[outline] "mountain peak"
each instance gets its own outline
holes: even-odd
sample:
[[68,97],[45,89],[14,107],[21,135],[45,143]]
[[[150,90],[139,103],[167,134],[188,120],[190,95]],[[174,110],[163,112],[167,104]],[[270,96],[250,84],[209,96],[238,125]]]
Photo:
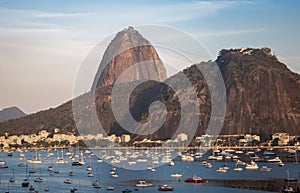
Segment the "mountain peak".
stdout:
[[219,52],[219,56],[222,56],[229,53],[230,54],[237,56],[247,55],[251,55],[255,53],[258,54],[256,53],[264,54],[266,56],[275,57],[271,49],[267,47],[264,47],[260,48],[245,48],[229,49],[223,49]]
[[22,110],[17,107],[13,106],[13,107],[4,108],[4,109],[0,111],[0,122],[12,119],[14,119],[22,117],[26,115]]
[[101,87],[111,85],[113,85],[120,76],[123,73],[133,65],[140,64],[138,68],[130,69],[129,75],[125,81],[126,82],[130,82],[136,80],[147,79],[154,76],[157,76],[159,81],[164,81],[167,77],[166,70],[158,54],[152,44],[146,39],[137,31],[133,27],[129,26],[129,27],[117,33],[113,39],[108,46],[104,54],[99,67],[96,77],[94,81],[93,88]]

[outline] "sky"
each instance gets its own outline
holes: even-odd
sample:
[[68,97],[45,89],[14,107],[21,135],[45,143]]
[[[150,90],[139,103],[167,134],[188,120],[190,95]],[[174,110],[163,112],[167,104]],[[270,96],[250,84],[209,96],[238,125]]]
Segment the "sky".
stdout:
[[256,1],[175,1],[171,0],[161,1],[132,1],[124,3],[124,1],[72,1],[62,0],[56,1],[48,0],[44,1],[0,0],[0,86],[1,92],[0,109],[12,106],[17,106],[27,113],[32,113],[55,107],[72,99],[72,92],[77,73],[82,63],[89,52],[95,45],[105,38],[129,26],[137,26],[150,24],[155,25],[163,25],[177,28],[190,34],[205,45],[215,59],[222,48],[229,48],[253,47],[255,48],[270,47],[277,57],[289,67],[294,72],[300,73],[300,40],[299,36],[300,32],[300,1],[266,1],[262,0]]

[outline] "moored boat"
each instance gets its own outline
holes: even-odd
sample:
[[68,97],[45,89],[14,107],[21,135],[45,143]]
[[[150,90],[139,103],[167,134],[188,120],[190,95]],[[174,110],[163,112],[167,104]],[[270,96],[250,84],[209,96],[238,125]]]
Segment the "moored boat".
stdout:
[[142,180],[141,179],[137,185],[136,183],[136,187],[149,187],[154,185],[150,183],[145,182],[147,181]]
[[241,167],[236,166],[234,169],[234,171],[242,171],[244,169]]
[[114,187],[110,186],[109,186],[105,189],[110,190],[114,190]]
[[40,177],[39,177],[35,179],[34,182],[38,182],[39,183],[43,182],[43,179]]
[[221,167],[216,170],[216,171],[220,173],[226,173],[227,171],[227,169],[223,167]]
[[269,159],[268,162],[271,163],[282,163],[282,160],[278,157],[273,158],[275,159]]
[[5,164],[1,164],[0,167],[0,169],[3,169],[8,168],[8,165]]
[[69,179],[67,179],[63,181],[63,183],[68,184],[72,184],[72,181]]
[[182,174],[176,174],[178,173],[174,174],[171,174],[171,177],[176,178],[181,178],[182,176]]
[[185,156],[183,156],[181,157],[182,161],[189,162],[193,162],[194,160],[195,159],[191,156],[187,155]]
[[160,191],[173,191],[174,189],[174,188],[165,184],[165,185],[160,186],[158,189]]
[[257,164],[252,160],[250,164],[247,164],[245,168],[248,170],[257,170],[259,168]]
[[184,181],[187,183],[204,183],[207,181],[203,179],[204,178],[198,177],[196,175],[192,178],[188,178]]
[[272,169],[266,166],[262,166],[260,169],[261,172],[270,172],[271,170]]
[[92,186],[95,188],[101,188],[101,186],[98,180],[97,180],[93,182],[92,181]]
[[132,193],[132,190],[126,189],[121,191],[123,192],[121,193]]
[[21,185],[23,186],[21,187],[28,187],[29,185],[29,180],[28,179],[24,179]]
[[282,193],[294,193],[295,192],[293,188],[290,186],[286,187],[282,190]]
[[72,164],[72,166],[82,166],[83,164],[81,162],[77,161],[73,161]]

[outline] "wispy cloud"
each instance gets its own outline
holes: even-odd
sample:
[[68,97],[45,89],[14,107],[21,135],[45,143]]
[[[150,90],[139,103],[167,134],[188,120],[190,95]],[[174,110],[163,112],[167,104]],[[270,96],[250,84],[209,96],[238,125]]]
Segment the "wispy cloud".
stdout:
[[241,35],[246,34],[259,33],[263,32],[267,32],[269,30],[266,28],[258,28],[256,29],[251,29],[233,30],[228,30],[210,31],[205,31],[191,33],[195,36],[198,37],[209,37],[224,36]]
[[81,16],[88,13],[66,13],[52,12],[48,12],[36,10],[26,9],[9,9],[1,7],[0,8],[0,14],[3,16],[7,15],[11,16],[20,17],[25,17],[30,18],[28,17],[37,18],[55,18],[72,17]]
[[43,18],[56,18],[71,17],[76,17],[88,14],[86,13],[34,13],[36,14],[32,16],[34,17]]

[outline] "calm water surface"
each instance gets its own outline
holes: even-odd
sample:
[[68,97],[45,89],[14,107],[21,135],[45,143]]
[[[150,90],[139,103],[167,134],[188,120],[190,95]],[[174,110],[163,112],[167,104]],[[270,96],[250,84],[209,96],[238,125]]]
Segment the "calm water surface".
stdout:
[[[185,193],[196,193],[200,192],[207,193],[222,192],[227,193],[232,193],[236,192],[241,193],[258,193],[264,191],[259,191],[235,189],[219,186],[215,186],[211,184],[188,184],[184,183],[184,179],[196,175],[209,180],[216,179],[228,180],[239,179],[251,180],[258,179],[266,179],[287,178],[287,171],[289,171],[289,177],[299,178],[300,165],[292,163],[286,163],[284,168],[277,165],[267,164],[273,170],[270,172],[250,171],[245,169],[241,172],[232,171],[235,165],[233,162],[212,162],[213,168],[209,169],[202,166],[201,162],[189,162],[175,161],[175,166],[164,165],[156,168],[156,172],[152,172],[147,170],[128,170],[118,167],[117,172],[120,178],[112,178],[109,172],[113,167],[105,162],[101,163],[96,162],[96,158],[92,159],[92,165],[95,177],[88,177],[86,168],[89,164],[89,159],[86,159],[86,164],[82,166],[72,166],[70,159],[68,164],[59,165],[55,164],[56,156],[60,154],[60,151],[54,152],[54,156],[50,157],[48,162],[44,162],[46,153],[41,151],[43,164],[28,164],[28,167],[16,167],[20,161],[18,152],[14,152],[13,157],[7,157],[6,153],[2,153],[0,160],[4,159],[9,167],[6,169],[0,169],[0,177],[1,181],[0,188],[0,192],[6,192],[6,191],[18,193],[25,192],[29,192],[28,187],[21,187],[22,182],[27,176],[30,180],[30,184],[34,186],[39,192],[44,192],[45,187],[49,187],[49,192],[62,193],[67,193],[74,187],[78,188],[78,193],[87,192],[120,192],[124,189],[128,188],[133,190],[136,183],[142,179],[155,185],[149,188],[140,189],[139,192],[149,193],[155,192],[159,192],[157,189],[158,185],[165,183],[174,187],[176,192]],[[215,172],[217,168],[225,164],[229,165],[230,170],[226,173],[221,173]],[[102,189],[94,189],[90,184],[97,179],[101,182]],[[47,170],[50,165],[60,172],[51,176]],[[171,177],[170,175],[176,173],[182,173],[182,178],[181,182],[177,179]],[[24,152],[26,158],[33,158],[34,152]],[[35,183],[34,178],[41,177],[45,180],[41,183]],[[36,173],[28,175],[28,170],[36,167]],[[71,179],[73,184],[63,184],[64,179]],[[106,186],[112,186],[116,189],[112,191],[106,190]],[[9,180],[14,175],[16,181],[10,184]],[[73,171],[76,176],[69,176],[69,171]],[[259,166],[266,165],[266,163],[258,163]],[[85,154],[86,158],[89,155]]]

